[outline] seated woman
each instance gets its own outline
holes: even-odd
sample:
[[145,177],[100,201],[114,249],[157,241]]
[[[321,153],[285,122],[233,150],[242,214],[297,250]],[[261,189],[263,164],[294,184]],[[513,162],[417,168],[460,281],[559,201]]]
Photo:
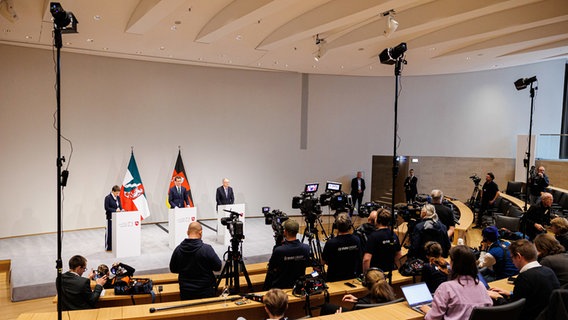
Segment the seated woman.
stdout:
[[422,272],[422,281],[426,283],[431,293],[434,293],[440,284],[444,282],[449,280],[450,265],[442,256],[442,248],[440,244],[434,241],[430,241],[425,244],[424,250],[426,254],[427,260],[423,267]]
[[441,319],[468,319],[474,307],[487,307],[493,305],[492,300],[489,296],[484,285],[479,280],[477,275],[478,273],[475,256],[467,246],[459,245],[454,247],[450,250],[451,280],[441,284],[435,292],[431,308],[428,306],[422,306],[421,309],[426,314],[424,320]]
[[553,270],[562,286],[568,283],[568,254],[565,253],[565,249],[552,235],[546,234],[540,234],[535,237],[534,241],[538,254],[538,260],[541,265],[548,267]]
[[[369,292],[365,297],[358,298],[351,294],[347,294],[343,296],[342,301],[353,303],[354,307],[345,311],[353,310],[357,304],[370,304],[381,303],[395,300],[395,296],[393,288],[389,284],[383,272],[377,268],[369,268],[365,274],[362,281],[363,286],[367,288]],[[320,314],[323,315],[331,314],[343,311],[339,306],[331,304],[326,304],[322,306]]]
[[558,240],[561,245],[566,249],[568,249],[568,220],[565,218],[561,217],[557,217],[551,220],[551,225],[550,230],[555,236],[556,240]]

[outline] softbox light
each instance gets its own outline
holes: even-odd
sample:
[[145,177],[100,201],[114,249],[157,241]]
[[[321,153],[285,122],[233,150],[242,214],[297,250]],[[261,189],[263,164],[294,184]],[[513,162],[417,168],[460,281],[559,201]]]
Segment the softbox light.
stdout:
[[536,81],[537,81],[537,77],[535,76],[534,76],[530,78],[521,78],[515,81],[514,84],[517,90],[522,90],[526,88],[527,86]]

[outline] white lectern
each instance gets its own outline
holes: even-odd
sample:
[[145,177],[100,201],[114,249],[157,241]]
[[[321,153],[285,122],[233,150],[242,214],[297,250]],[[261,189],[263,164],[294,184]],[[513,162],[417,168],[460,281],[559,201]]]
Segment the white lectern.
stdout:
[[124,212],[112,212],[112,238],[113,252],[115,257],[118,258],[134,256],[140,256],[141,252],[141,228],[140,213],[137,211],[128,211]]
[[217,212],[218,212],[217,217],[217,242],[222,243],[226,246],[230,245],[231,236],[226,226],[221,224],[221,217],[229,217],[230,213],[223,210],[228,210],[236,212],[243,215],[239,215],[239,220],[243,222],[243,231],[246,236],[245,227],[245,204],[232,204],[230,205],[219,205]]
[[187,230],[190,223],[196,221],[196,207],[187,207],[185,208],[178,208],[170,209],[168,215],[168,220],[169,224],[168,228],[169,236],[169,246],[172,250],[176,248],[187,236]]

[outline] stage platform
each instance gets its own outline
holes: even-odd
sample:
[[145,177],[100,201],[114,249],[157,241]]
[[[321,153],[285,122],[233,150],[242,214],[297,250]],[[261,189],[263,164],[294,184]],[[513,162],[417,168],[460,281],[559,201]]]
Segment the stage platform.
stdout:
[[[106,252],[104,246],[105,229],[101,228],[78,231],[63,232],[62,250],[63,272],[68,271],[68,261],[71,256],[79,254],[87,258],[88,262],[87,269],[96,269],[98,265],[103,263],[109,265],[118,261],[128,264],[136,269],[135,275],[169,272],[169,263],[172,252],[168,245],[168,222],[157,224],[143,224],[141,232],[141,256],[116,259],[112,252]],[[56,295],[55,281],[57,274],[56,268],[57,248],[57,238],[56,234],[38,235],[12,238],[0,240],[0,260],[11,260],[11,276],[10,280],[12,301],[19,301]],[[245,264],[250,264],[268,261],[274,245],[273,232],[270,225],[264,225],[264,218],[246,218],[245,237],[242,246],[242,250]],[[221,243],[216,243],[216,220],[202,221],[203,226],[203,241],[211,245],[222,260],[228,247]]]

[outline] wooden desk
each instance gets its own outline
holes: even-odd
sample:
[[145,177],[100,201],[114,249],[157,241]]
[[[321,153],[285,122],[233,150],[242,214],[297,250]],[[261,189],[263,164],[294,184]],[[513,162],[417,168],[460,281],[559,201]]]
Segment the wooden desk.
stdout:
[[424,315],[411,309],[406,301],[388,305],[352,311],[345,313],[314,317],[313,319],[330,320],[370,320],[377,319],[379,314],[381,319],[419,320],[424,319]]
[[453,245],[457,245],[458,238],[462,238],[464,240],[464,244],[468,246],[467,237],[467,232],[473,223],[474,215],[470,208],[460,201],[456,200],[448,200],[459,210],[460,214],[459,225],[455,226],[453,241]]
[[[248,319],[261,319],[266,317],[263,304],[252,301],[240,307],[233,302],[228,302],[226,306],[224,302],[217,302],[205,305],[189,306],[183,308],[159,311],[150,314],[150,308],[162,308],[170,306],[186,305],[188,303],[218,299],[218,297],[200,300],[167,302],[139,305],[128,305],[81,311],[71,311],[66,319],[149,319],[183,319],[191,316],[191,320],[210,320],[213,313],[216,320],[227,319],[234,320],[237,316],[242,316]],[[348,293],[361,298],[368,291],[356,280],[345,281],[331,282],[327,284],[331,303],[351,308],[353,305],[342,302],[341,298]],[[286,314],[292,318],[304,317],[305,298],[296,297],[291,294],[292,289],[286,289],[285,292],[289,294],[289,310]],[[412,282],[412,277],[404,277],[397,272],[393,272],[393,286],[397,287],[403,284]],[[40,319],[50,320],[57,319],[57,312],[33,314]],[[324,295],[320,294],[310,298],[311,305],[316,306],[323,303]],[[17,320],[37,319],[29,314],[22,314]],[[344,282],[354,283],[355,288],[347,287]],[[129,296],[120,296],[127,298],[127,303],[131,304]],[[319,311],[315,310],[313,314],[317,315]],[[102,298],[110,299],[109,295]],[[403,317],[398,319],[413,319]],[[401,314],[407,314],[407,310]],[[399,314],[397,310],[392,312]],[[167,284],[176,286],[178,284]],[[179,299],[179,292],[176,297]]]
[[507,278],[503,278],[505,279],[497,280],[489,283],[487,284],[491,287],[489,288],[500,288],[509,291],[513,291],[514,287],[514,284],[509,284]]
[[[507,194],[503,192],[500,192],[500,196],[507,200],[518,207],[521,211],[524,211],[525,202],[513,196]],[[527,211],[529,207],[530,209],[530,206],[527,202]]]

